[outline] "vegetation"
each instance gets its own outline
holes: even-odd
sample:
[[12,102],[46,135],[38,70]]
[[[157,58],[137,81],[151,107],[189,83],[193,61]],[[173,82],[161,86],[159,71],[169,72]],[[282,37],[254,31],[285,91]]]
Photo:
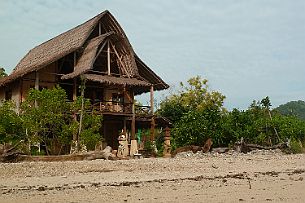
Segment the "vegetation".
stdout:
[[2,103],[0,103],[0,143],[6,143],[10,142],[13,144],[21,140],[23,136],[23,130],[22,121],[21,119],[13,109],[14,105],[11,101],[6,101]]
[[[253,101],[247,110],[234,109],[228,112],[223,106],[225,96],[219,92],[210,90],[208,86],[208,81],[197,76],[188,80],[187,84],[181,83],[179,91],[167,97],[160,105],[157,114],[167,117],[172,121],[174,126],[172,130],[172,144],[173,148],[189,145],[198,145],[202,146],[208,138],[212,138],[214,147],[221,146],[230,146],[243,137],[246,142],[250,143],[270,146],[283,142],[287,140],[291,140],[291,148],[292,152],[297,153],[304,151],[305,138],[305,120],[300,119],[301,113],[295,114],[295,112],[302,112],[305,103],[301,101],[289,103],[273,110],[270,109],[271,102],[268,96],[259,101]],[[16,143],[22,139],[27,146],[37,143],[41,143],[45,146],[44,150],[46,154],[58,154],[69,151],[71,146],[73,146],[72,140],[78,140],[76,147],[78,150],[80,145],[88,149],[94,149],[96,143],[102,139],[100,132],[102,117],[90,109],[90,102],[82,97],[80,97],[75,101],[70,103],[66,101],[67,96],[64,90],[59,87],[51,89],[44,89],[40,91],[32,89],[28,94],[27,101],[22,104],[20,114],[16,113],[13,103],[8,101],[4,102],[0,105],[0,143]],[[162,151],[163,141],[163,137],[161,134],[156,137],[156,145],[158,149]],[[144,148],[148,149],[152,146],[149,142]],[[285,113],[285,109],[294,109]]]
[[31,88],[26,101],[22,103],[20,115],[18,115],[14,110],[14,105],[10,102],[4,102],[0,108],[0,143],[15,142],[15,141],[24,140],[27,145],[33,145],[37,143],[41,143],[45,146],[44,150],[46,154],[61,154],[65,148],[65,151],[69,151],[72,143],[73,137],[78,137],[79,143],[86,146],[89,149],[94,149],[96,143],[101,140],[100,130],[102,117],[93,113],[88,113],[90,105],[88,100],[85,100],[82,132],[78,134],[79,125],[78,118],[77,119],[81,106],[81,97],[72,103],[66,102],[66,92],[58,86],[52,89],[35,90]]
[[[79,135],[80,143],[81,145],[85,145],[87,149],[92,150],[94,149],[96,144],[103,139],[100,133],[100,130],[102,126],[102,116],[98,114],[94,111],[91,111],[90,107],[91,105],[89,100],[88,99],[84,99],[84,107],[82,123],[82,129]],[[76,101],[72,103],[72,110],[76,116],[80,111],[81,113],[82,103],[82,99],[83,98],[79,97]],[[72,123],[72,125],[70,125],[71,129],[70,134],[75,134],[79,133],[79,127],[80,123],[76,120],[74,119]]]
[[221,136],[219,136],[220,119],[225,112],[223,106],[223,102],[225,98],[222,94],[216,91],[210,91],[208,87],[208,81],[197,76],[188,80],[188,85],[181,83],[179,92],[168,97],[161,103],[158,112],[161,115],[171,119],[175,126],[172,132],[173,138],[173,144],[178,147],[193,144],[201,145],[208,137],[213,137],[215,142],[221,143]]
[[246,142],[263,145],[274,145],[290,139],[295,152],[301,152],[305,141],[305,121],[291,115],[282,115],[276,110],[270,110],[271,102],[268,96],[259,101],[253,101],[247,110],[242,110],[234,109],[229,112],[223,108],[223,102],[225,98],[221,93],[214,91],[210,91],[207,84],[208,81],[197,76],[189,80],[187,86],[181,83],[181,89],[176,93],[171,95],[161,102],[160,107],[157,113],[168,118],[173,122],[174,126],[172,130],[172,142],[174,148],[189,145],[202,145],[207,138],[212,138],[214,146],[230,146],[243,137]]
[[7,75],[4,68],[0,67],[0,78],[6,77]]
[[301,100],[297,101],[291,101],[285,104],[281,105],[275,109],[275,110],[279,112],[283,115],[290,115],[298,117],[300,119],[305,120],[305,102]]

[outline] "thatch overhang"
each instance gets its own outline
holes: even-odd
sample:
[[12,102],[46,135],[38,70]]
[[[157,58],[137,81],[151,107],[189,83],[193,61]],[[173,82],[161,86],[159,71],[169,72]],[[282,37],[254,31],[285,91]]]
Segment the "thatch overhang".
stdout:
[[112,34],[113,34],[113,32],[109,32],[109,33],[104,34],[90,40],[87,45],[77,63],[75,67],[73,72],[62,76],[61,79],[69,79],[74,78],[87,71],[91,69],[92,69],[93,65],[95,61],[98,50],[100,44],[104,42],[106,38]]
[[[128,42],[121,36],[113,32],[108,32],[108,33],[101,35],[90,40],[88,42],[75,67],[73,72],[62,76],[61,79],[66,80],[64,79],[69,79],[77,77],[82,74],[88,72],[93,69],[94,64],[97,58],[99,53],[104,46],[107,40],[115,47],[116,47],[116,51],[120,54],[120,59],[117,59],[119,65],[122,72],[124,76],[130,77],[135,76],[132,74],[133,70],[139,71],[136,65],[135,58],[133,52],[128,45]],[[137,75],[134,77],[139,78],[139,76]]]
[[152,84],[153,84],[154,88],[154,90],[161,90],[168,89],[169,87],[169,85],[163,81],[160,77],[151,70],[135,53],[135,58],[139,73],[140,73],[140,76]]
[[90,81],[97,82],[101,84],[109,85],[110,86],[114,85],[119,86],[127,86],[132,88],[135,92],[135,94],[140,94],[149,91],[151,84],[145,81],[134,78],[128,78],[111,76],[107,75],[87,74],[83,74],[82,76],[86,79]]

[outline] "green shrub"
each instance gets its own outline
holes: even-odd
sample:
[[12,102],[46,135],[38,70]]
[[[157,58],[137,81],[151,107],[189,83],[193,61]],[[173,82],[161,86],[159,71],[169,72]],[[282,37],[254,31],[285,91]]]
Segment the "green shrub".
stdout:
[[291,152],[295,154],[300,153],[304,153],[304,149],[301,142],[298,140],[292,139],[294,140],[291,140],[290,144],[290,148]]
[[15,110],[16,108],[15,104],[11,101],[3,101],[1,102],[0,103],[0,144],[3,143],[9,143],[13,144],[18,142],[23,139],[24,139],[24,132],[21,119]]

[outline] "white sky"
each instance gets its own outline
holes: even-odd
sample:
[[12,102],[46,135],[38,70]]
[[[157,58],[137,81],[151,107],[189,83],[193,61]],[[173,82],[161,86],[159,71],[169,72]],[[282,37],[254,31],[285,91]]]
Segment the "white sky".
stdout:
[[[174,0],[153,0],[149,1],[137,0],[130,1],[116,0],[91,1],[79,0],[22,0],[0,0],[0,65],[10,72],[24,55],[32,48],[47,40],[84,22],[94,16],[107,9],[113,14],[125,31],[137,54],[142,58],[144,62],[173,87],[177,87],[180,81],[185,81],[190,77],[198,75],[208,79],[212,89],[217,90],[226,95],[225,107],[246,109],[254,99],[259,100],[268,95],[274,107],[292,100],[305,100],[305,0],[194,0],[190,1]],[[159,99],[168,92],[157,93]]]

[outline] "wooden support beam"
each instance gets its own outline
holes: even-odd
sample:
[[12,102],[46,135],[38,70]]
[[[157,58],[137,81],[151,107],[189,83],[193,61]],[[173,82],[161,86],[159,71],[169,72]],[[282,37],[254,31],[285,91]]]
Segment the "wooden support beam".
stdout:
[[19,116],[21,103],[22,101],[22,77],[19,81],[18,86],[18,97],[16,101],[16,105],[17,113]]
[[23,101],[23,78],[21,78],[20,83],[20,103],[24,102]]
[[150,92],[150,106],[151,110],[150,108],[151,112],[150,112],[153,116],[154,114],[154,89],[153,85],[151,85]]
[[111,69],[110,64],[111,66],[110,50],[110,44],[108,39],[107,46],[107,60],[108,64],[107,62],[108,71],[108,75],[111,75]]
[[77,61],[76,56],[76,52],[74,52],[73,63],[73,68],[75,71],[76,62],[77,64],[76,59]]
[[38,90],[39,90],[39,73],[37,70],[35,73],[35,89]]
[[132,115],[131,130],[131,140],[134,140],[135,138],[135,131],[136,133],[135,124],[135,106],[134,95],[132,92]]
[[126,137],[127,131],[126,118],[127,117],[124,117],[123,122],[123,132]]
[[121,58],[118,53],[114,45],[111,43],[112,47],[113,48],[116,55],[119,60],[119,61],[121,65],[128,77],[129,78],[130,78],[130,74],[128,73],[126,68],[121,59]]
[[153,116],[151,122],[150,137],[150,141],[154,141],[154,140],[155,136],[154,138],[155,132],[155,119]]
[[77,98],[77,80],[75,77],[73,80],[73,92],[72,97],[74,102]]
[[[125,100],[126,96],[126,87],[124,84],[123,91],[123,103],[125,103],[126,99]],[[123,107],[123,112],[125,112],[126,108],[124,104]],[[125,118],[124,117],[124,119],[125,119]]]
[[[35,73],[35,90],[39,90],[39,73],[37,70]],[[37,109],[38,105],[38,104],[36,100],[35,101],[35,106]]]
[[101,28],[101,22],[99,22],[98,26],[99,24],[99,35],[103,34],[102,33],[102,29],[101,31],[102,26]]
[[95,57],[93,62],[95,62],[97,58],[100,54],[105,46],[107,42],[107,41],[103,43],[96,56]]

